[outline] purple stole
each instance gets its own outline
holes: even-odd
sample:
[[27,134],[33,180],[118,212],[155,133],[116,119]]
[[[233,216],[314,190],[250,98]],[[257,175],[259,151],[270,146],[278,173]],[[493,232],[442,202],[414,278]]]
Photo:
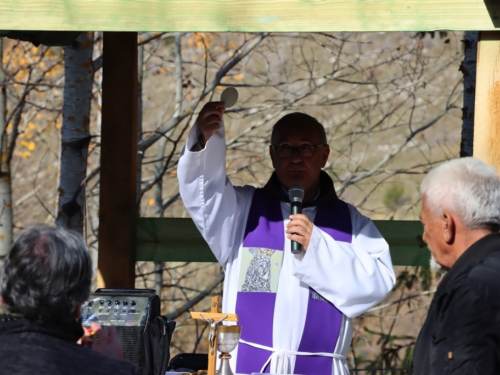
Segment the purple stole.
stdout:
[[[285,242],[284,224],[279,200],[262,189],[257,189],[254,193],[246,227],[242,251],[248,251],[253,254],[246,271],[244,284],[239,286],[235,310],[239,318],[239,323],[242,327],[241,340],[273,348],[273,323],[276,292],[273,288],[270,274],[273,263],[277,264],[275,252],[281,260]],[[343,315],[336,307],[310,288],[306,320],[298,352],[334,353],[340,332]],[[352,232],[350,213],[346,203],[338,199],[332,203],[318,207],[314,224],[337,241],[351,242]],[[260,370],[273,352],[239,343],[236,372],[249,374]],[[333,358],[318,356],[296,356],[294,373],[313,375],[331,374]],[[260,309],[258,317],[251,315],[256,306]],[[265,370],[269,373],[269,365]]]

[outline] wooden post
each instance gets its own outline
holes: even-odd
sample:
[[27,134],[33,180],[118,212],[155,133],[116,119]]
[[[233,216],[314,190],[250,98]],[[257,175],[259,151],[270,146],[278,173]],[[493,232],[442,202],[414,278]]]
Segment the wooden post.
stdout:
[[462,121],[462,134],[460,148],[460,157],[473,156],[474,123],[475,105],[476,82],[477,70],[477,45],[479,36],[479,32],[475,31],[473,32],[466,32],[464,40],[465,54],[464,59],[461,64],[460,69],[463,75],[463,98]]
[[191,318],[199,320],[204,320],[208,322],[212,325],[211,330],[209,334],[209,343],[208,364],[207,375],[216,375],[216,365],[217,343],[217,323],[223,321],[228,321],[237,322],[238,318],[236,314],[228,314],[219,312],[220,302],[220,298],[216,296],[212,298],[211,309],[210,313],[196,312],[191,312]]
[[481,32],[479,36],[477,62],[477,72],[475,105],[474,128],[474,138],[473,155],[494,166],[500,171],[500,32],[494,31],[492,32]]
[[136,196],[137,182],[137,83],[138,79],[137,66],[137,32],[104,32],[103,82],[101,150],[99,226],[98,241],[99,239],[98,266],[106,288],[135,288],[135,225],[137,213]]

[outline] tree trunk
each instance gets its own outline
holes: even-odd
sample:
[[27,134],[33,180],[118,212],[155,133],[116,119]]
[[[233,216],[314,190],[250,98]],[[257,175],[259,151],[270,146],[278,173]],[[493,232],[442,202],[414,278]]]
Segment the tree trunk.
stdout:
[[[7,99],[5,81],[5,75],[3,69],[3,38],[0,38],[0,128],[1,140],[0,144],[1,150],[0,175],[0,264],[1,268],[4,258],[8,253],[12,243],[12,202],[9,154],[7,128]],[[4,313],[5,310],[0,298],[0,313]]]
[[5,75],[3,69],[3,39],[0,39],[0,128],[1,140],[0,144],[1,150],[0,175],[0,263],[3,257],[8,253],[12,243],[12,205],[11,182],[11,176],[9,154],[9,149],[7,129],[7,98],[5,82]]
[[61,226],[83,234],[84,230],[85,210],[85,189],[83,183],[86,176],[88,149],[90,138],[89,124],[94,72],[92,57],[93,51],[93,33],[89,32],[80,35],[72,45],[65,48],[65,78],[63,112],[63,120],[61,132],[60,163],[60,170],[58,192],[58,207],[56,223]]
[[[155,165],[155,180],[157,180],[157,184],[155,186],[155,211],[158,218],[163,216],[163,175],[166,161],[164,161],[166,142],[166,137],[159,138],[157,149],[157,161]],[[182,67],[181,44],[181,33],[175,33],[175,56],[176,78],[176,100],[174,117],[178,117],[180,113],[182,104]],[[163,285],[163,262],[155,262],[155,288],[160,296]],[[175,293],[175,288],[172,288],[172,293]],[[166,135],[170,136],[173,131],[172,131]]]

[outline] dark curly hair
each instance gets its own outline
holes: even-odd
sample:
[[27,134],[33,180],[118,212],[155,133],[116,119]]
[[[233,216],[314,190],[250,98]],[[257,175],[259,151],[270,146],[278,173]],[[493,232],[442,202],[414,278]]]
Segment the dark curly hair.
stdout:
[[25,230],[15,242],[8,255],[0,273],[0,287],[1,293],[10,312],[22,314],[28,320],[40,320],[46,323],[63,323],[74,319],[74,314],[79,305],[89,298],[92,275],[92,264],[89,252],[81,236],[62,228],[39,224]]

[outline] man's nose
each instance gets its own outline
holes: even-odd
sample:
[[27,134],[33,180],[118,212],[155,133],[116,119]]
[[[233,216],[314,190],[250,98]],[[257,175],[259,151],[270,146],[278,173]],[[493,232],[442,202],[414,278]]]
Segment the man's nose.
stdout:
[[292,151],[290,158],[292,162],[298,162],[302,161],[302,157],[300,156],[299,149],[297,148],[293,148]]

